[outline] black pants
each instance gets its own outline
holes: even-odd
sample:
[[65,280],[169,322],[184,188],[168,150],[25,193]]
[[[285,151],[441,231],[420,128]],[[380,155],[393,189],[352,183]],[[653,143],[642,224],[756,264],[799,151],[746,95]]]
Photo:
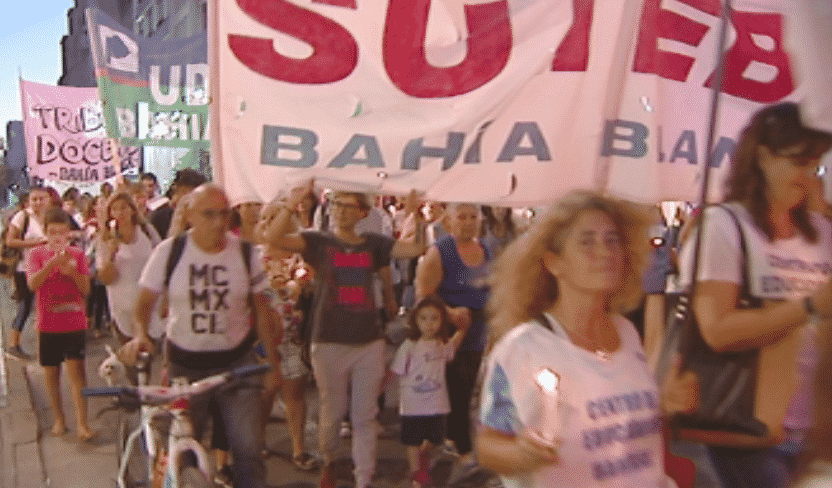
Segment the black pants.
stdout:
[[28,288],[27,278],[24,272],[16,271],[14,277],[16,297],[19,303],[17,312],[12,324],[13,329],[21,333],[32,310],[34,299],[34,293]]
[[106,328],[107,322],[111,319],[110,314],[107,294],[105,285],[95,279],[92,279],[90,293],[87,300],[87,316],[92,319],[92,328],[96,330],[102,331]]
[[451,410],[447,418],[447,428],[448,438],[453,441],[459,454],[464,455],[472,451],[471,421],[470,417],[472,397],[482,357],[482,352],[476,351],[457,351],[453,361],[449,362],[446,368],[446,378]]

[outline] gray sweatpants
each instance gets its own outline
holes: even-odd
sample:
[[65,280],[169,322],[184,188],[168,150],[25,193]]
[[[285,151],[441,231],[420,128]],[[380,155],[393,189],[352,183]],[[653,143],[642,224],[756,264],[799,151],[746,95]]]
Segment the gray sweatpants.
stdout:
[[312,343],[310,350],[312,368],[319,391],[320,407],[319,430],[319,444],[325,463],[331,463],[339,444],[338,427],[349,406],[352,425],[352,456],[355,466],[356,487],[363,487],[369,484],[374,473],[377,438],[376,416],[378,412],[377,401],[385,371],[384,352],[384,341],[380,339],[364,345],[351,345],[328,343]]

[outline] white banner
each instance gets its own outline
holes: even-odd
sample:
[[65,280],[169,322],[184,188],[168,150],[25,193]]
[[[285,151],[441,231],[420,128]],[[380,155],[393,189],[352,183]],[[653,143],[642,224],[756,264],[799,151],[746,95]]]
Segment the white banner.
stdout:
[[786,34],[787,48],[792,57],[796,77],[805,89],[806,94],[803,106],[803,115],[806,123],[821,130],[832,132],[832,2],[825,0],[792,0],[794,12],[787,23]]
[[[213,158],[216,176],[235,200],[254,194],[269,200],[285,185],[313,175],[324,186],[395,193],[417,188],[436,200],[496,203],[518,206],[543,204],[573,188],[598,188],[638,201],[653,202],[663,199],[695,200],[706,150],[708,115],[720,23],[718,3],[713,0],[506,0],[492,2],[452,0],[276,0],[268,1],[219,0],[211,14],[215,36],[209,43],[214,83],[211,119],[215,120]],[[716,149],[714,194],[718,194],[737,133],[753,111],[768,103],[797,97],[783,45],[783,2],[771,0],[737,0],[726,54],[727,67]]]

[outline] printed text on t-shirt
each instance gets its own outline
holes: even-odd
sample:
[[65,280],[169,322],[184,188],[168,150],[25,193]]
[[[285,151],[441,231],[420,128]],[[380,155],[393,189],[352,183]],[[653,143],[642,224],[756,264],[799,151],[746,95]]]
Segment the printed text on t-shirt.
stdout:
[[191,264],[189,268],[191,323],[192,331],[196,334],[224,334],[224,328],[220,328],[217,317],[218,312],[226,311],[230,309],[227,301],[229,292],[229,282],[227,278],[227,268],[222,265],[206,265],[198,266]]

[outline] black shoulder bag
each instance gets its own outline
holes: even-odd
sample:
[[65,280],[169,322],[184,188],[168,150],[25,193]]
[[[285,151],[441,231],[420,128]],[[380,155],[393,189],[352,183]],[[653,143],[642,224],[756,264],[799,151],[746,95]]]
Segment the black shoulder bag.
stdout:
[[[657,365],[657,373],[660,385],[670,367],[671,358],[678,352],[682,358],[681,370],[693,371],[700,380],[700,403],[697,410],[690,414],[677,414],[672,424],[679,437],[706,443],[724,445],[753,444],[756,437],[762,442],[769,437],[768,426],[755,417],[755,399],[756,395],[759,349],[718,354],[703,340],[692,306],[692,293],[695,288],[692,283],[686,293],[679,296],[676,305],[670,308],[663,345]],[[740,223],[736,216],[727,206],[718,205],[729,214],[736,225],[740,240],[742,263],[742,282],[737,308],[758,308],[762,307],[762,300],[751,295],[747,243]],[[684,430],[699,431],[701,435],[685,436]],[[738,437],[744,441],[737,442]]]

